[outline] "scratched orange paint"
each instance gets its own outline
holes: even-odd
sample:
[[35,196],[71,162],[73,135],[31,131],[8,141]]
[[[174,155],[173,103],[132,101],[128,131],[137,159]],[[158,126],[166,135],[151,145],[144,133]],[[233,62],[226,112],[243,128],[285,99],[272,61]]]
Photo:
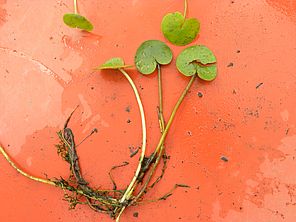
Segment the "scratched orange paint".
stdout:
[[[169,159],[167,173],[155,190],[147,194],[146,199],[152,199],[161,196],[176,183],[189,184],[191,189],[178,189],[168,200],[129,208],[122,217],[122,221],[179,221],[224,222],[253,221],[294,222],[296,217],[296,129],[296,75],[295,71],[296,57],[296,4],[294,0],[222,0],[189,0],[188,17],[197,17],[201,22],[201,32],[195,44],[205,44],[217,55],[219,75],[213,83],[196,82],[181,107],[171,129],[166,142]],[[133,174],[138,157],[130,158],[130,147],[137,147],[141,145],[140,120],[137,105],[129,85],[120,73],[112,72],[93,73],[92,69],[111,57],[120,56],[128,63],[132,63],[136,49],[144,40],[157,39],[165,41],[160,31],[160,23],[164,13],[183,10],[183,1],[132,0],[120,1],[95,0],[79,1],[80,12],[94,22],[95,30],[90,34],[67,28],[62,22],[62,15],[72,10],[72,1],[12,1],[0,0],[0,142],[18,164],[25,170],[36,176],[68,177],[68,166],[57,156],[54,144],[58,141],[55,132],[61,128],[68,114],[76,105],[81,104],[70,124],[79,141],[95,127],[100,131],[78,148],[84,176],[96,187],[112,187],[107,174],[112,166],[128,160],[131,166],[117,170],[114,175],[122,188],[126,186]],[[10,222],[59,221],[67,222],[94,221],[111,222],[107,216],[94,213],[85,206],[78,206],[76,210],[69,211],[67,202],[63,201],[63,192],[58,189],[31,181],[15,172],[4,159],[0,156],[0,221]],[[157,83],[156,74],[145,78],[132,69],[130,73],[140,91],[146,109],[148,130],[148,151],[152,150],[157,143],[159,132],[156,112],[157,100]],[[189,82],[176,71],[175,59],[171,65],[163,68],[164,88],[164,110],[166,119],[183,88]],[[176,56],[182,49],[168,43]],[[227,158],[228,162],[222,161],[221,157]],[[202,93],[204,97],[198,97],[198,92]],[[132,215],[138,211],[137,218]]]

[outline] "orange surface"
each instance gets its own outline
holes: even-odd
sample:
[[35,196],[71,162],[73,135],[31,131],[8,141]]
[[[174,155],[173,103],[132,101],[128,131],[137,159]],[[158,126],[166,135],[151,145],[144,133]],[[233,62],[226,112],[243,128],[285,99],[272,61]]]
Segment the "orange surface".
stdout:
[[[168,153],[171,157],[165,177],[157,187],[145,197],[149,199],[162,195],[176,183],[191,185],[189,190],[179,189],[168,200],[129,208],[122,217],[122,221],[182,221],[221,222],[244,221],[294,222],[296,217],[296,132],[295,128],[296,94],[296,4],[294,0],[196,0],[189,2],[189,17],[197,17],[201,22],[201,31],[196,43],[207,45],[217,55],[219,75],[213,83],[196,82],[181,107],[171,129],[166,142]],[[62,14],[72,10],[72,0],[48,1],[0,0],[0,141],[17,163],[33,175],[55,177],[68,175],[68,166],[57,155],[54,145],[57,141],[55,132],[61,128],[67,116],[77,104],[81,105],[70,124],[76,135],[78,141],[89,133],[92,128],[97,127],[99,132],[77,149],[84,174],[93,186],[112,187],[107,174],[112,166],[128,160],[130,165],[113,173],[121,187],[125,187],[132,177],[138,157],[129,158],[130,152],[129,148],[141,145],[140,118],[136,102],[126,79],[119,73],[106,72],[94,73],[91,69],[111,57],[120,56],[132,64],[136,48],[146,39],[164,39],[160,31],[160,23],[164,13],[183,10],[183,1],[133,0],[118,1],[94,0],[80,1],[80,12],[91,20],[96,29],[90,34],[67,28],[62,22]],[[33,182],[19,174],[0,156],[0,221],[10,222],[59,221],[67,222],[96,221],[112,221],[107,216],[95,213],[85,206],[80,206],[74,211],[68,211],[68,203],[62,200],[63,193],[60,189]],[[140,91],[146,110],[148,129],[148,150],[152,150],[159,138],[159,131],[156,112],[157,100],[157,75],[143,77],[135,71],[129,71]],[[175,102],[188,80],[179,74],[174,66],[175,60],[170,66],[163,68],[164,88],[164,111],[167,118]],[[176,56],[183,48],[170,45]],[[229,162],[221,161],[222,156],[228,157]],[[202,99],[197,96],[198,92],[204,93]],[[140,213],[138,218],[133,217],[134,212]],[[130,106],[130,112],[125,111]]]

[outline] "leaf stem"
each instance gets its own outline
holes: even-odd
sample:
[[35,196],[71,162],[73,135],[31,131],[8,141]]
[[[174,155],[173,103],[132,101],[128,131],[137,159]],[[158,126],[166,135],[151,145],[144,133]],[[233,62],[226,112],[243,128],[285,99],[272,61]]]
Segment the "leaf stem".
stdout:
[[36,177],[33,176],[25,172],[18,167],[16,165],[11,159],[4,149],[4,148],[0,146],[0,151],[1,153],[12,167],[16,170],[22,175],[32,180],[43,183],[50,185],[56,186],[56,184],[54,182],[49,180]]
[[[163,99],[162,80],[161,69],[160,64],[157,64],[158,72],[158,92],[159,100],[158,113],[158,117],[159,121],[160,129],[162,135],[165,129],[165,123],[163,113]],[[133,202],[137,200],[143,193],[146,189],[148,185],[151,180],[157,166],[159,162],[163,152],[165,148],[164,149],[164,144],[162,144],[156,160],[153,165],[154,166],[151,171],[144,185],[139,193]],[[155,156],[157,153],[158,152],[153,152],[155,153],[151,154]]]
[[157,64],[158,72],[158,86],[159,102],[159,113],[158,113],[160,124],[160,128],[162,134],[163,132],[165,127],[165,123],[163,115],[163,100],[162,79],[160,64]]
[[188,5],[187,0],[184,0],[184,16],[183,14],[185,20],[185,17],[186,19]]
[[[126,190],[124,194],[120,200],[120,203],[124,203],[127,200],[129,200],[135,187],[136,186],[134,186],[138,177],[140,173],[142,164],[145,156],[146,148],[146,124],[144,110],[141,100],[140,96],[136,87],[133,81],[128,74],[123,69],[119,69],[124,76],[126,77],[130,84],[133,89],[135,95],[137,100],[141,116],[142,128],[142,142],[141,155],[139,161],[138,166],[136,170],[135,174],[132,180]],[[126,207],[122,207],[116,221],[119,221],[120,216],[124,210],[125,208]]]
[[190,80],[188,84],[181,95],[176,104],[173,110],[163,133],[160,139],[156,149],[154,150],[157,152],[158,152],[164,142],[165,139],[173,121],[177,111],[181,104],[188,92],[194,81],[196,77],[196,75],[193,75]]
[[178,100],[172,112],[166,127],[165,128],[157,146],[153,154],[155,156],[158,152],[159,154],[156,159],[154,164],[144,185],[133,201],[135,203],[144,193],[150,181],[161,158],[164,148],[163,144],[169,130],[173,121],[177,111],[188,92],[194,81],[196,77],[196,75],[192,75],[191,79],[181,95]]
[[78,11],[77,0],[74,0],[74,13],[77,14],[78,14]]

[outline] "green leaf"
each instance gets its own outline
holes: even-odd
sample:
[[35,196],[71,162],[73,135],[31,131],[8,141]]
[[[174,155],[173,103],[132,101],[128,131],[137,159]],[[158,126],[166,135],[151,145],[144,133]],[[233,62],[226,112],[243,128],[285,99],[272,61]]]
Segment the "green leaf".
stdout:
[[90,21],[89,21],[84,17],[78,14],[70,13],[63,15],[63,20],[65,24],[72,28],[78,28],[87,31],[91,31],[93,30],[93,26]]
[[161,26],[163,34],[164,34],[165,38],[175,45],[182,46],[186,45],[192,42],[196,37],[199,32],[200,27],[200,23],[199,22],[196,18],[192,18],[186,19],[185,18],[180,12],[176,12],[174,13],[170,13],[164,16]]
[[125,65],[124,60],[122,58],[116,57],[117,58],[112,58],[108,60],[103,64],[96,68],[98,70],[109,69],[113,69],[128,68],[133,66],[131,65]]
[[209,50],[206,46],[200,45],[195,45],[197,46],[192,46],[185,49],[181,52],[177,58],[176,63],[176,65],[179,71],[186,76],[192,76],[196,74],[202,79],[207,81],[211,81],[215,79],[217,75],[216,57],[215,56],[210,49]]
[[171,49],[164,43],[158,40],[148,40],[141,44],[139,48],[137,50],[135,58],[135,63],[138,70],[140,72],[143,74],[150,74],[154,72],[156,68],[157,64],[165,65],[170,63],[171,62],[173,57]]

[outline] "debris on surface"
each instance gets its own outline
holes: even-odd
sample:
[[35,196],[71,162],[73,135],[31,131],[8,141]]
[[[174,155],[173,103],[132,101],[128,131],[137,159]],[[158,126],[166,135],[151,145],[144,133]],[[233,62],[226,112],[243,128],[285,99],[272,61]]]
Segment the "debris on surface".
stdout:
[[197,94],[199,98],[202,98],[203,97],[203,93],[202,92],[198,92],[198,94]]
[[230,160],[225,156],[221,156],[221,158],[220,159],[225,162],[228,162]]
[[226,66],[229,67],[233,67],[234,65],[235,64],[231,62]]
[[265,83],[262,82],[260,83],[256,86],[256,90],[257,89],[263,85]]

